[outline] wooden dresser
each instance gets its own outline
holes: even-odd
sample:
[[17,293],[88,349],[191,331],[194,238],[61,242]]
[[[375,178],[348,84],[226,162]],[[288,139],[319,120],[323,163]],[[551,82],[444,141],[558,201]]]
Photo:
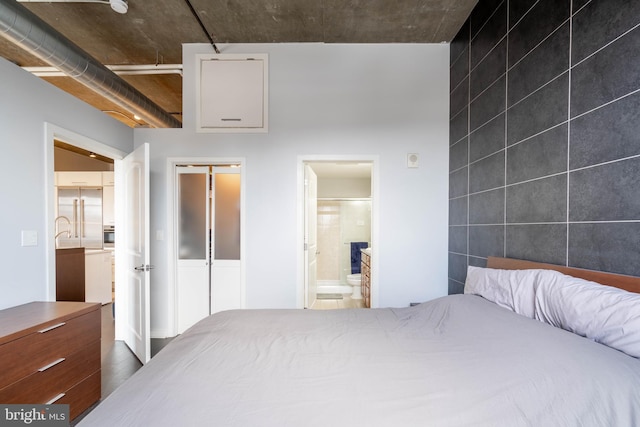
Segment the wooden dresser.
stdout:
[[101,397],[101,317],[100,304],[76,302],[34,302],[0,311],[0,403],[41,404],[70,404],[70,418],[73,419]]
[[366,308],[370,308],[371,304],[370,298],[371,276],[371,259],[370,255],[364,252],[361,252],[361,291],[364,302]]

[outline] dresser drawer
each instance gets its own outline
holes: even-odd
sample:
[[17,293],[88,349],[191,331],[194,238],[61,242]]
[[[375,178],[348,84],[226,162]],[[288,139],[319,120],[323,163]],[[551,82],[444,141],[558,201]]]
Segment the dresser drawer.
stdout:
[[67,391],[87,377],[100,369],[100,340],[97,340],[63,359],[61,358],[54,361],[52,366],[32,374],[0,390],[0,403],[18,403],[43,404],[48,402],[59,394]]
[[38,331],[0,346],[0,364],[2,371],[0,378],[0,390],[15,382],[35,373],[40,369],[61,358],[67,358],[72,354],[82,349],[92,343],[100,340],[100,310],[95,310],[81,316],[70,319],[64,322],[54,322],[45,323]]
[[70,419],[74,419],[95,402],[101,398],[101,371],[99,370],[79,383],[69,390],[54,403],[59,404],[70,404]]

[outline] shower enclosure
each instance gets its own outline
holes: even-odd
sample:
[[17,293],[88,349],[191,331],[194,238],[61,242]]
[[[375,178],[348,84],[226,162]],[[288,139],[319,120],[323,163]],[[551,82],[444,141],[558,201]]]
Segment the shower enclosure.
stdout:
[[351,292],[351,287],[347,285],[346,276],[351,273],[351,242],[371,242],[371,198],[319,198],[317,204],[317,240],[318,244],[317,273],[318,293]]

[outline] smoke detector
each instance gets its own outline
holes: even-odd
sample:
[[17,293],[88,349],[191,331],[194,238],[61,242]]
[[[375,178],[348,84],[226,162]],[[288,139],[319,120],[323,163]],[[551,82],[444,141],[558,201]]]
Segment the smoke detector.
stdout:
[[118,13],[123,14],[127,13],[128,9],[128,4],[126,0],[109,0],[110,5],[113,10]]

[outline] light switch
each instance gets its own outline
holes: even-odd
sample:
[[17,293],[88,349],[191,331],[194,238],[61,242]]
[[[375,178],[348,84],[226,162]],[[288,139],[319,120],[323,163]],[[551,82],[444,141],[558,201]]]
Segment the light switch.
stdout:
[[156,240],[159,241],[163,241],[164,239],[164,231],[162,230],[156,230]]
[[21,235],[21,243],[23,247],[30,246],[37,246],[38,241],[37,235],[37,231],[33,230],[22,230]]

